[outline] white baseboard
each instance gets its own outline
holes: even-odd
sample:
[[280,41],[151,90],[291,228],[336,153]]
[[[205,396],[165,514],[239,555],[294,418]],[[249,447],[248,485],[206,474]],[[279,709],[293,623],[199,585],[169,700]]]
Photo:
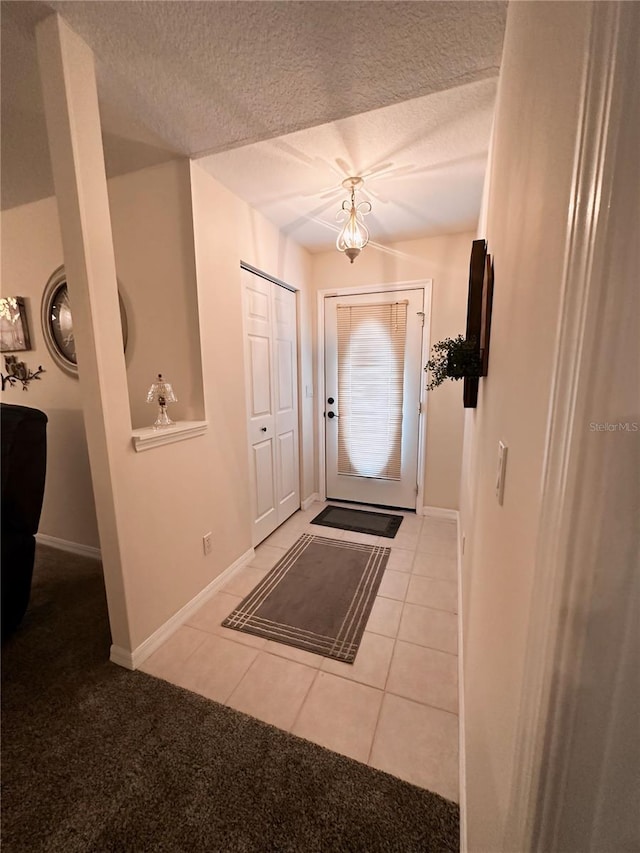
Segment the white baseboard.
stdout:
[[421,514],[426,517],[430,517],[453,522],[457,522],[459,514],[458,510],[429,506],[423,506]]
[[88,557],[94,559],[101,559],[101,552],[99,548],[78,543],[51,536],[47,534],[37,533],[35,538],[37,543],[60,550]]
[[467,853],[468,848],[467,843],[466,774],[465,730],[464,655],[463,632],[463,598],[462,575],[462,531],[458,525],[457,547],[458,617],[457,621],[458,635],[458,693],[459,699],[458,710],[459,728],[458,732],[459,768],[459,797],[460,819],[460,853]]
[[236,560],[176,613],[162,625],[140,645],[133,652],[115,645],[111,645],[110,656],[110,661],[130,670],[135,670],[192,615],[195,611],[218,591],[232,576],[238,570],[251,560],[255,553],[254,549],[250,548]]
[[320,496],[317,492],[312,494],[301,502],[301,510],[305,511],[315,502],[320,500]]

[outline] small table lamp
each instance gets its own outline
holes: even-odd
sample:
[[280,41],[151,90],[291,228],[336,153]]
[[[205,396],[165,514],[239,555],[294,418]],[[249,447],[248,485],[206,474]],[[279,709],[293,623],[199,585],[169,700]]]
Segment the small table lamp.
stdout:
[[158,402],[158,414],[153,426],[154,430],[174,424],[167,414],[167,404],[177,402],[177,398],[174,393],[171,384],[163,379],[162,374],[158,374],[157,379],[150,387],[147,394],[146,403]]

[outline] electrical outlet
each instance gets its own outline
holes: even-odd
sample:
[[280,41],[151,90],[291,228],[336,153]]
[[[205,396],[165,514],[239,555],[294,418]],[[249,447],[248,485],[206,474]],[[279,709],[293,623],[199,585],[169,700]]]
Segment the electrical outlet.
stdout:
[[203,550],[205,555],[211,554],[212,550],[212,533],[208,531],[203,537]]

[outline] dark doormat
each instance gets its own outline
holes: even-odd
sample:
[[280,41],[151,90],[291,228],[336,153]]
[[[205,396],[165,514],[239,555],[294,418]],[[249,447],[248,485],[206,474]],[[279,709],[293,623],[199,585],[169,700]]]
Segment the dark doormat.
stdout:
[[329,527],[390,538],[394,538],[401,524],[403,517],[399,515],[360,510],[337,506],[327,506],[310,523]]
[[347,663],[353,664],[391,549],[303,534],[255,588],[223,622],[223,626],[273,640]]

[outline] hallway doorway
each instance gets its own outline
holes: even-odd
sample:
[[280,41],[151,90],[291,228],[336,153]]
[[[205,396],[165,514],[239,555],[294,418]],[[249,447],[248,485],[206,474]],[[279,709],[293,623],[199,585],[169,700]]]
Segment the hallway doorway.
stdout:
[[324,396],[321,416],[324,435],[324,474],[325,496],[329,499],[416,510],[421,504],[417,499],[421,490],[423,445],[422,424],[423,363],[427,294],[425,283],[332,292],[322,298],[323,318],[324,379],[318,384]]

